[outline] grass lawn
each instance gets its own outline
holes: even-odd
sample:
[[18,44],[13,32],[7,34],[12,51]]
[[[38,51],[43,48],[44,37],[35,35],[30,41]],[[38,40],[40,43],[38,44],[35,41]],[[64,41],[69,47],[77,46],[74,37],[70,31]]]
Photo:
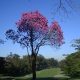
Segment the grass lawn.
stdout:
[[[50,68],[52,69],[47,69],[35,72],[37,73],[37,80],[80,80],[80,79],[71,79],[67,76],[66,76],[63,74],[62,73],[60,69],[58,68]],[[32,75],[30,74],[31,75],[26,75],[22,77],[12,77],[6,76],[0,77],[0,80],[31,80]]]
[[[58,68],[50,68],[52,69],[47,69],[39,71],[36,72],[38,78],[39,77],[53,77],[53,76],[61,73],[60,69]],[[30,75],[23,76],[26,77],[31,77],[31,73]]]

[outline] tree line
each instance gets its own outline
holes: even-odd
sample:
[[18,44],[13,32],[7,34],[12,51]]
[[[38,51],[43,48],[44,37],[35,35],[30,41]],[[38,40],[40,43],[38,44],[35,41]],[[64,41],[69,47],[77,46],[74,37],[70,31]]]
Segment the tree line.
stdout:
[[[0,74],[2,74],[12,76],[19,76],[32,73],[32,72],[31,65],[32,67],[31,63],[32,59],[31,61],[32,58],[30,56],[26,55],[25,55],[22,57],[21,58],[18,54],[14,54],[10,53],[7,57],[3,58],[4,57],[0,57],[0,65],[1,63],[0,68]],[[37,56],[36,69],[37,71],[42,70],[48,68],[58,67],[58,61],[53,58],[48,58],[48,59],[41,55],[39,55]]]
[[71,77],[80,77],[80,39],[77,39],[73,41],[75,42],[71,45],[76,48],[74,49],[78,51],[75,51],[75,52],[68,55],[66,57],[64,60],[60,61],[59,65],[60,65],[62,71],[63,69],[64,73]]

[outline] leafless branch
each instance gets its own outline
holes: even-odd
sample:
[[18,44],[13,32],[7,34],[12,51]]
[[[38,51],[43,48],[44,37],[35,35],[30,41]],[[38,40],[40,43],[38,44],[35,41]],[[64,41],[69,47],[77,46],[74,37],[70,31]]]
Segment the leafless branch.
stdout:
[[[70,12],[71,14],[71,11],[76,12],[75,8],[76,8],[77,5],[74,0],[58,0],[56,6],[57,6],[54,13],[55,16],[58,12],[60,16],[60,14],[62,14],[66,15],[67,17]],[[76,2],[77,2],[77,1],[76,0]],[[74,4],[76,5],[73,5]]]

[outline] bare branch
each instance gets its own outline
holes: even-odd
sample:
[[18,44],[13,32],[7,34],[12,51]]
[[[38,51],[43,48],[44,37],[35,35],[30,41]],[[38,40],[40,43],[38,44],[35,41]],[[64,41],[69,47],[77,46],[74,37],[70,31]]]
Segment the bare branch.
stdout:
[[[65,16],[68,16],[68,14],[71,14],[72,12],[77,12],[78,7],[80,7],[80,4],[77,4],[77,1],[76,2],[74,0],[58,0],[56,5],[55,5],[56,7],[55,10],[54,10],[55,12],[53,12],[55,16],[58,13],[59,15],[65,15]],[[77,7],[77,6],[79,6]],[[74,4],[74,5],[73,4]]]

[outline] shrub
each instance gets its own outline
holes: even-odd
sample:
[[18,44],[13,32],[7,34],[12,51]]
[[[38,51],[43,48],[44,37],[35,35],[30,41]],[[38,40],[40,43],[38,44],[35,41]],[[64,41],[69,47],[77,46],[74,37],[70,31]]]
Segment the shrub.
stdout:
[[65,60],[62,62],[64,62],[63,65],[64,63],[63,68],[64,72],[68,75],[72,77],[80,77],[80,51],[73,53],[67,56]]

